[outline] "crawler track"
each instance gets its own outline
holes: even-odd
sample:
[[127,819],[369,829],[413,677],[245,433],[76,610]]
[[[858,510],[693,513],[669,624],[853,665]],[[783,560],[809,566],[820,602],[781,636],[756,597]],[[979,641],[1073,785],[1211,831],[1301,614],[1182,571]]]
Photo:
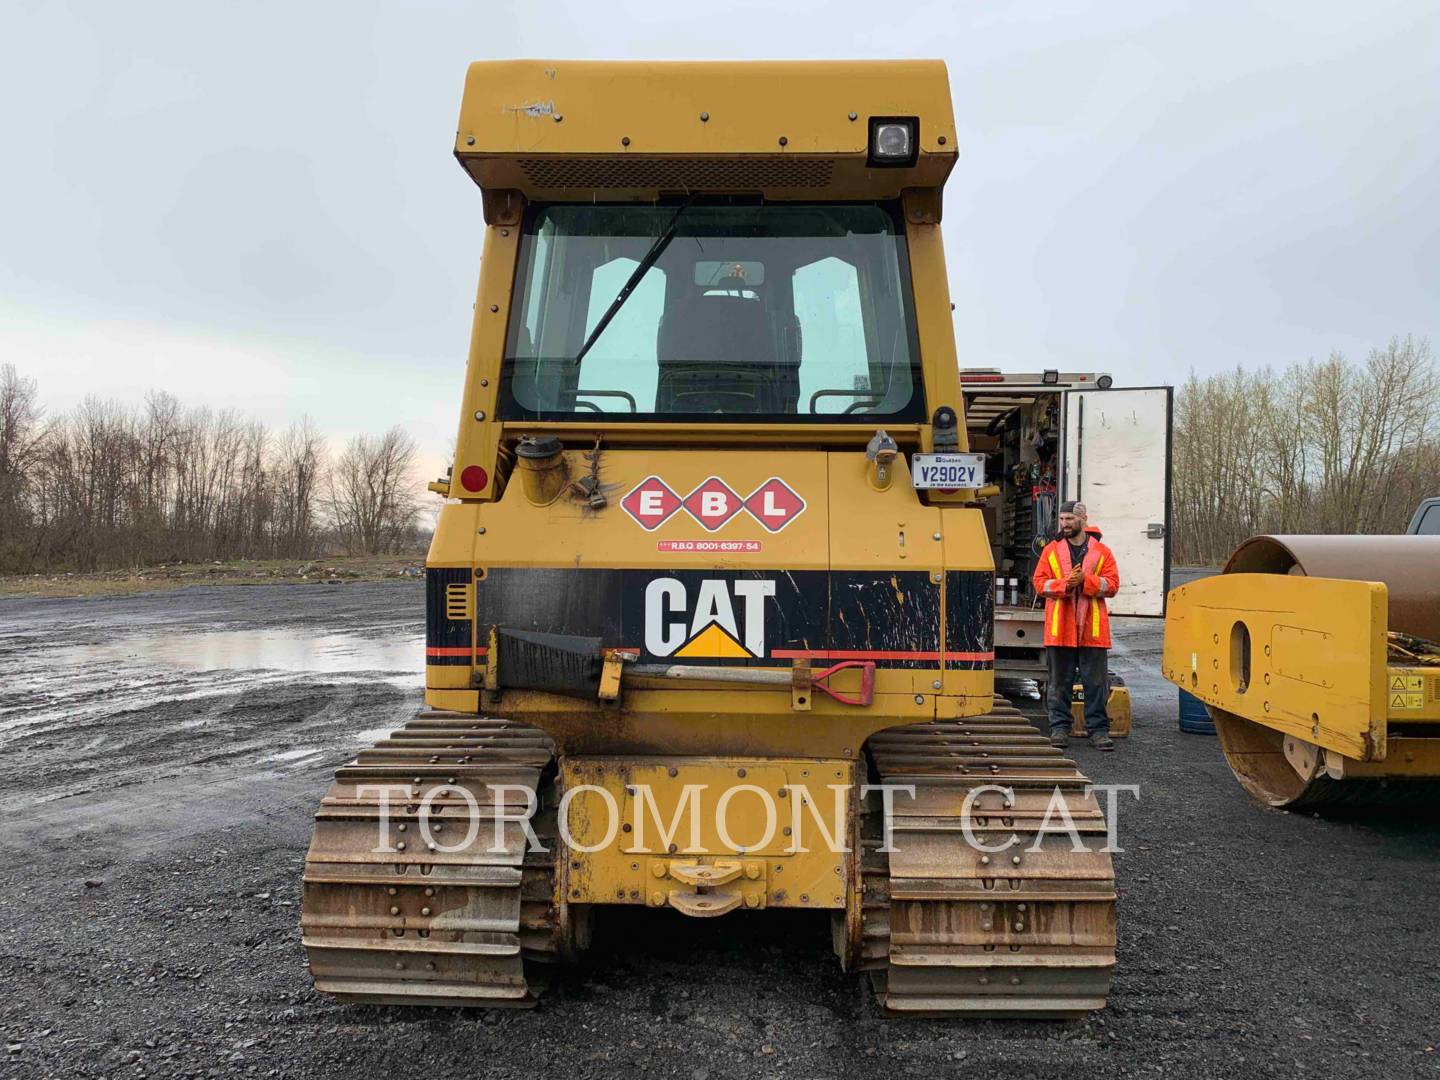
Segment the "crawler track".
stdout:
[[[986,717],[893,728],[872,738],[867,747],[874,774],[886,783],[915,786],[916,798],[896,798],[890,850],[886,849],[881,802],[874,798],[862,820],[861,940],[855,966],[870,972],[884,1009],[897,1014],[1072,1018],[1104,1006],[1115,961],[1114,872],[1104,846],[1105,821],[1083,775],[1013,708],[999,699]],[[545,734],[524,724],[424,710],[409,724],[340,768],[319,810],[304,873],[303,938],[317,989],[349,1002],[532,1007],[543,985],[546,962],[568,958],[584,946],[588,927],[564,903],[555,882],[554,776],[552,746]],[[962,816],[968,794],[985,784],[1014,790],[1012,802],[994,790],[978,794],[970,810],[971,835],[990,848],[1018,836],[1006,850],[985,852],[966,838]],[[536,831],[550,852],[527,852],[520,816],[529,791],[537,798]],[[1061,801],[1091,850],[1075,853],[1057,807],[1048,832],[1040,828],[1054,797]],[[390,850],[378,850],[383,811],[379,785],[392,785],[388,807]],[[429,795],[431,840],[453,851],[431,850],[419,825]],[[480,809],[480,827],[466,838],[469,804],[467,791]]]
[[[572,925],[555,891],[553,810],[547,810],[553,778],[551,741],[539,730],[504,721],[428,710],[339,769],[321,804],[305,866],[302,917],[303,942],[317,989],[348,1001],[421,1005],[532,1007],[543,982],[544,963],[571,953],[585,927]],[[523,813],[527,790],[539,800],[534,827],[550,853],[527,852],[524,831],[517,822],[496,821]],[[393,785],[388,806],[390,850],[379,850],[382,807],[380,785]],[[426,795],[431,795],[429,825],[437,848],[457,846],[456,851],[430,850],[419,824]],[[480,810],[479,828],[466,837],[470,803],[461,792],[468,792]]]
[[[884,851],[883,818],[874,800],[862,826],[862,938],[860,968],[869,970],[883,1008],[896,1014],[1074,1018],[1105,1006],[1115,960],[1115,890],[1111,856],[1103,850],[1105,821],[1085,776],[1014,708],[997,696],[993,712],[982,717],[888,729],[867,744],[873,770],[884,783],[914,785],[917,798],[896,797],[891,851]],[[977,795],[969,812],[972,835],[987,847],[996,847],[1013,834],[1019,841],[1003,851],[984,852],[965,837],[962,815],[967,794],[984,784],[1013,789],[1013,802],[994,790]],[[1046,832],[1039,831],[1053,797],[1062,800],[1089,850],[1077,853],[1056,809]]]

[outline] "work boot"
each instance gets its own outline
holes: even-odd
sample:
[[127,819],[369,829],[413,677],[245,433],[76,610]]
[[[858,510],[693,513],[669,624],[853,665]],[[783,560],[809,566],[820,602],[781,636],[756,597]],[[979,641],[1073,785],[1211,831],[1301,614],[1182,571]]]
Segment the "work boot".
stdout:
[[1091,737],[1090,741],[1093,748],[1099,751],[1113,751],[1115,745],[1112,739],[1106,733],[1097,733]]
[[1059,748],[1067,748],[1069,741],[1069,734],[1067,730],[1063,728],[1054,728],[1049,735],[1049,740],[1052,746]]

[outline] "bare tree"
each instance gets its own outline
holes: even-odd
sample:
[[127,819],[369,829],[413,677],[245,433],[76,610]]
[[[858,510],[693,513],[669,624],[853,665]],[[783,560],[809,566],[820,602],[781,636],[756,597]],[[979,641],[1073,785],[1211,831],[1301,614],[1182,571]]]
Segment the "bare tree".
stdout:
[[1272,528],[1285,534],[1301,531],[1312,515],[1309,459],[1306,434],[1307,387],[1303,379],[1291,377],[1279,381],[1270,395],[1263,421],[1263,432],[1259,450],[1262,459],[1267,465],[1265,490]]
[[316,543],[318,498],[325,456],[324,441],[308,415],[291,426],[279,440],[272,475],[273,498],[272,541],[274,550],[302,556],[311,554]]
[[38,401],[37,384],[33,378],[21,378],[13,364],[0,365],[0,568],[20,567],[26,560],[25,535],[31,523],[30,499],[38,465],[43,455],[47,433]]
[[1174,527],[1181,558],[1196,558],[1200,552],[1227,550],[1255,529],[1264,501],[1264,488],[1259,469],[1259,445],[1263,431],[1261,419],[1270,400],[1269,372],[1253,374],[1239,370],[1200,381],[1192,375],[1178,395],[1174,444]]
[[397,425],[381,436],[359,435],[350,440],[327,478],[327,504],[338,539],[351,553],[373,554],[394,552],[411,539],[418,511],[414,470],[417,447],[412,437]]
[[35,380],[0,365],[0,572],[23,572],[50,567],[83,568],[133,566],[165,561],[294,556],[312,557],[341,541],[349,551],[386,552],[412,547],[419,538],[415,442],[402,429],[354,440],[331,475],[325,440],[307,417],[276,437],[263,425],[232,411],[184,407],[169,393],[151,393],[139,409],[92,397],[53,421],[44,419]]
[[136,426],[136,459],[133,464],[135,501],[132,511],[132,525],[139,546],[150,559],[163,547],[170,526],[169,513],[172,503],[177,447],[182,421],[180,404],[174,396],[162,391],[152,391],[147,397]]
[[1402,530],[1419,498],[1440,493],[1440,378],[1427,341],[1396,337],[1357,366],[1336,352],[1324,361],[1292,365],[1278,376],[1270,370],[1189,379],[1179,392],[1176,405],[1174,510],[1177,557],[1185,561],[1218,562],[1242,539],[1257,532],[1385,533]]

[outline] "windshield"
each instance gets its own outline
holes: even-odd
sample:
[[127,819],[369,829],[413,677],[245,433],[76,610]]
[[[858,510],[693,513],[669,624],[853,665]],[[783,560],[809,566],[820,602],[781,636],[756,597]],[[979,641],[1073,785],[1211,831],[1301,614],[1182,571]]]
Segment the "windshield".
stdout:
[[[503,374],[502,416],[512,419],[563,420],[606,414],[606,419],[715,419],[717,415],[748,419],[921,420],[924,410],[903,232],[890,208],[873,204],[769,205],[603,206],[554,205],[533,210],[526,220]],[[648,254],[655,262],[625,291]]]

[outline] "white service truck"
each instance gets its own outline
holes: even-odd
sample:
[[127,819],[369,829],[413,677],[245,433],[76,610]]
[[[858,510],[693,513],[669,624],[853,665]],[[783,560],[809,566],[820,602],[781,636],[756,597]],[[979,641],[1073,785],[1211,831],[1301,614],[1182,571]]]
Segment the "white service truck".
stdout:
[[1113,615],[1162,617],[1169,588],[1170,556],[1170,484],[1172,387],[1115,388],[1109,374],[1048,371],[1020,374],[988,369],[961,369],[969,450],[985,456],[984,514],[996,568],[995,674],[1044,681],[1043,601],[1030,586],[1039,551],[1056,534],[1059,502],[1076,498],[1087,505],[1091,523],[1102,529],[1104,542],[1114,551],[1121,575],[1121,591],[1107,603]]

